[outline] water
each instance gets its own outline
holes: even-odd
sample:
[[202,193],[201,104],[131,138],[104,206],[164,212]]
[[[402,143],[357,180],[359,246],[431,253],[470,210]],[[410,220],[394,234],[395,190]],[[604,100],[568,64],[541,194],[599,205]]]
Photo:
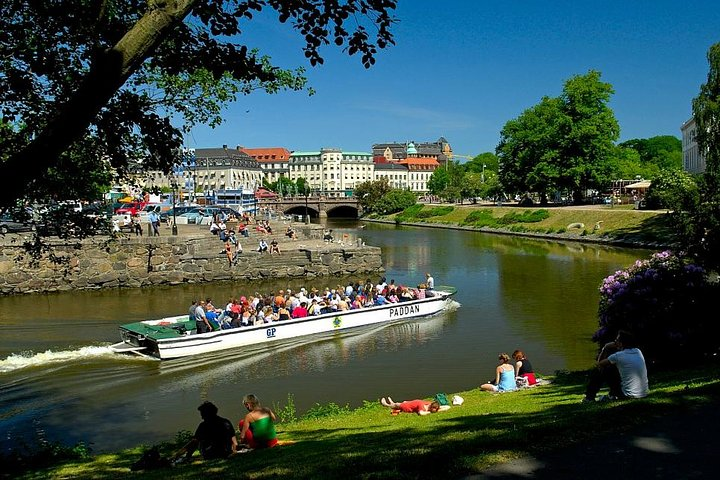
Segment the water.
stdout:
[[[0,442],[4,449],[21,439],[60,441],[68,445],[88,441],[95,452],[172,440],[179,430],[194,430],[200,419],[196,407],[206,399],[217,403],[222,414],[236,423],[243,413],[241,397],[254,392],[268,405],[285,404],[291,394],[299,414],[320,402],[354,406],[389,395],[396,399],[427,397],[441,391],[449,393],[475,388],[494,376],[497,354],[522,348],[539,373],[551,374],[560,369],[582,369],[592,366],[595,346],[589,339],[595,329],[599,284],[606,275],[649,255],[648,251],[525,239],[516,237],[448,230],[401,227],[351,221],[329,223],[337,239],[347,242],[361,241],[382,247],[387,279],[399,284],[418,285],[429,271],[437,284],[457,286],[456,307],[438,317],[265,346],[164,362],[112,354],[107,346],[118,340],[117,325],[146,318],[158,318],[184,312],[193,298],[212,297],[217,305],[238,294],[302,287],[302,282],[272,281],[0,297]],[[353,279],[324,278],[306,282],[305,287],[333,288]]]

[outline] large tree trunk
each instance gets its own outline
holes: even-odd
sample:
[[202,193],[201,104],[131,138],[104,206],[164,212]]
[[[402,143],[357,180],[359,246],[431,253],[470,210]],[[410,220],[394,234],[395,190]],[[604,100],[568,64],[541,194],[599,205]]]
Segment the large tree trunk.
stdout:
[[152,53],[172,29],[182,22],[197,0],[150,0],[148,11],[123,37],[113,48],[98,54],[81,86],[66,103],[58,107],[56,114],[39,134],[21,150],[10,156],[7,162],[0,164],[0,178],[11,179],[0,192],[0,205],[11,205],[31,190],[33,179],[57,163],[59,156],[84,134],[94,118],[102,108]]

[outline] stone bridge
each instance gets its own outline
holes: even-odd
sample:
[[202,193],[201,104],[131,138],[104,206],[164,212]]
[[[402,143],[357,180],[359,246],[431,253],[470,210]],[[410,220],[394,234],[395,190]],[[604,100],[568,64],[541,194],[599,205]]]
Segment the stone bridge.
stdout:
[[333,198],[322,196],[286,196],[286,197],[275,199],[262,199],[258,200],[258,209],[261,213],[269,209],[276,211],[274,212],[290,215],[308,215],[312,218],[325,218],[329,217],[350,218],[358,218],[361,209],[358,200],[354,197],[339,197]]

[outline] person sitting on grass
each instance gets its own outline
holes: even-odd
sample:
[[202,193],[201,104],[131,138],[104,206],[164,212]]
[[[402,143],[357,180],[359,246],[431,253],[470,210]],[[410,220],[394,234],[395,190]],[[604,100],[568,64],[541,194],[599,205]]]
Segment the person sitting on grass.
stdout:
[[496,369],[496,375],[495,380],[484,384],[480,388],[485,391],[498,392],[514,391],[517,387],[514,367],[510,363],[510,356],[505,353],[502,353],[498,355],[499,363]]
[[582,403],[594,402],[596,396],[603,384],[607,384],[609,388],[609,394],[600,398],[601,401],[608,401],[632,398],[642,398],[648,395],[649,391],[646,363],[642,352],[637,348],[635,338],[630,332],[621,330],[617,335],[616,340],[605,345],[598,354],[597,368],[592,371]]
[[415,413],[418,415],[426,415],[447,410],[451,407],[447,405],[440,405],[437,401],[421,400],[419,399],[401,402],[394,402],[391,397],[383,398],[379,401],[382,405],[391,409],[391,415],[397,415],[402,412],[407,413]]
[[251,449],[266,448],[272,448],[278,444],[277,436],[274,424],[277,420],[273,411],[269,408],[261,406],[259,399],[254,394],[247,394],[243,399],[243,404],[248,411],[243,420],[239,421],[238,426],[240,430],[240,443],[246,445]]
[[515,362],[515,371],[516,379],[519,377],[524,378],[527,385],[532,386],[536,384],[537,382],[533,368],[523,351],[519,350],[515,350],[512,355],[512,357]]
[[237,441],[232,423],[228,420],[222,417],[218,416],[218,409],[213,403],[206,401],[198,407],[202,420],[195,432],[191,440],[173,456],[176,461],[182,459],[189,460],[198,448],[205,460],[222,458],[226,458],[232,454],[237,453]]

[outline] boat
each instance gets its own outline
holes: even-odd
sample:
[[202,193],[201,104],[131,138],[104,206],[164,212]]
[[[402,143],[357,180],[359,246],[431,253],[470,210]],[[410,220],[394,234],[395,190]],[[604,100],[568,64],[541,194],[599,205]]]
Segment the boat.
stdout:
[[194,320],[190,320],[188,314],[154,320],[148,320],[132,323],[124,324],[119,327],[121,341],[110,346],[111,350],[117,353],[135,354],[162,360],[185,357],[223,350],[279,341],[292,338],[345,330],[369,325],[388,324],[410,319],[435,315],[449,307],[456,292],[455,287],[439,286],[432,291],[432,295],[423,298],[352,310],[334,312],[301,318],[278,321],[252,326],[246,326],[203,333],[196,333]]

